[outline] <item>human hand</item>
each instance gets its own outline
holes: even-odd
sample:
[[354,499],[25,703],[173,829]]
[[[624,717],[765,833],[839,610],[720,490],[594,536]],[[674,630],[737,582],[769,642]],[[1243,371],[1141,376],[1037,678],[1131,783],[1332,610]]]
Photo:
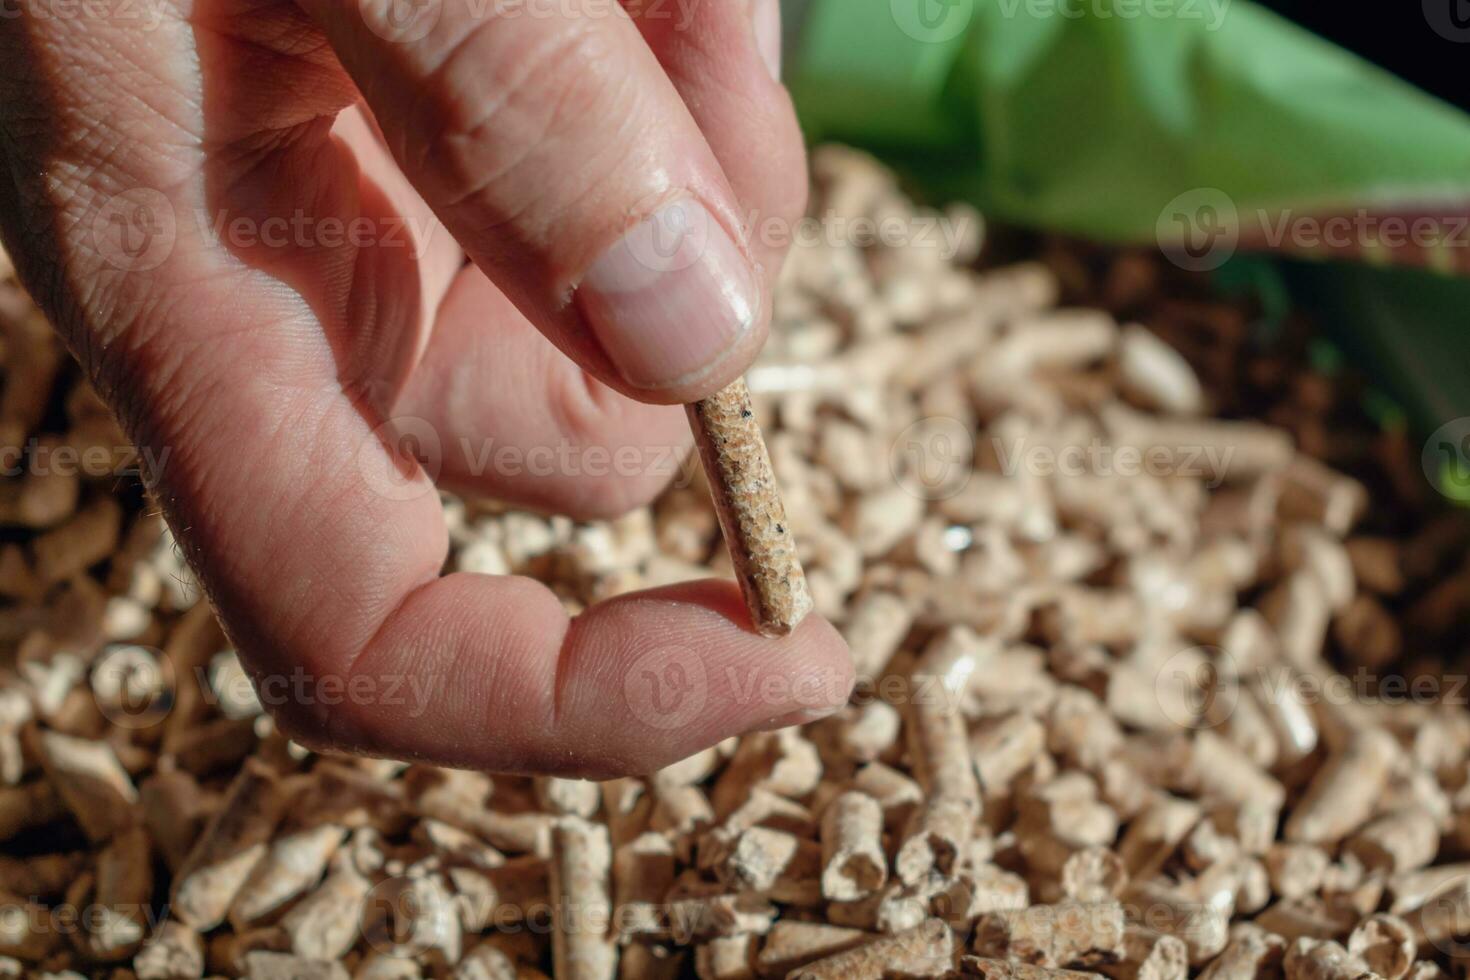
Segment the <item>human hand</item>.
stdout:
[[[681,403],[711,393],[743,372],[764,338],[780,251],[742,239],[745,216],[793,221],[805,206],[805,162],[790,103],[772,71],[780,36],[776,1],[650,0],[623,8],[604,0],[86,0],[19,0],[0,27],[0,149],[9,179],[0,182],[0,232],[25,282],[137,444],[168,455],[155,495],[255,681],[293,672],[381,691],[389,677],[427,679],[428,707],[366,699],[279,705],[282,728],[308,744],[483,769],[598,775],[650,771],[729,735],[825,714],[846,698],[852,672],[840,637],[816,616],[780,642],[753,634],[734,584],[707,582],[619,597],[569,620],[553,593],[529,579],[441,573],[448,533],[431,475],[401,448],[405,419],[440,443],[439,483],[577,517],[609,516],[651,500],[667,473],[534,475],[486,468],[473,446],[660,454],[688,446]],[[704,710],[677,725],[649,724],[623,694],[629,674],[691,661],[702,674]]]

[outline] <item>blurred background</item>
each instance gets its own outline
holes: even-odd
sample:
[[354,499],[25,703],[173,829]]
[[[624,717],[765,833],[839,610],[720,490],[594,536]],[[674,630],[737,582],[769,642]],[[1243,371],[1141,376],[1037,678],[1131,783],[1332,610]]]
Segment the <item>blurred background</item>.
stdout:
[[1450,424],[1441,485],[1453,496],[1470,496],[1470,483],[1457,468],[1467,460],[1470,346],[1459,318],[1470,299],[1463,276],[1470,271],[1470,97],[1463,83],[1463,59],[1470,46],[1470,10],[1459,0],[1381,5],[1329,5],[1273,0],[786,0],[786,73],[810,141],[839,140],[871,150],[904,174],[910,190],[933,202],[964,197],[992,218],[1020,227],[1115,243],[1160,245],[1181,267],[1211,273],[1223,289],[1256,295],[1265,313],[1257,328],[1269,332],[1289,304],[1315,312],[1323,325],[1319,357],[1343,356],[1372,369],[1374,410],[1386,425],[1408,424],[1425,438]]

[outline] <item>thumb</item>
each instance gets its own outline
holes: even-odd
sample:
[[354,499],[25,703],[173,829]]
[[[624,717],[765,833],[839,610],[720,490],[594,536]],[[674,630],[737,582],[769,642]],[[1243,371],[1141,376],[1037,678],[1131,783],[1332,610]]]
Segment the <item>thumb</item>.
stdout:
[[594,0],[568,0],[549,12],[478,0],[312,0],[298,0],[316,21],[363,93],[406,175],[479,266],[551,341],[601,380],[631,396],[659,402],[688,402],[716,391],[743,371],[764,339],[767,320],[759,277],[743,239],[736,199],[714,154],[657,60],[622,7]]

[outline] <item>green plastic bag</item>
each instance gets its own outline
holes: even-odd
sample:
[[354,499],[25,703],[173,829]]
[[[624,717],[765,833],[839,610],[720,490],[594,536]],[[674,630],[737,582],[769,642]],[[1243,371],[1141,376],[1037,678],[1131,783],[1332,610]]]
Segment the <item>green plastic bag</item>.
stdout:
[[935,201],[965,198],[1000,220],[1118,242],[1157,243],[1185,267],[1213,269],[1245,251],[1319,259],[1303,273],[1286,262],[1287,280],[1328,316],[1344,347],[1362,358],[1425,433],[1470,413],[1470,334],[1461,312],[1470,308],[1470,282],[1439,273],[1470,272],[1470,117],[1247,0],[796,0],[794,48],[786,73],[804,127],[812,141],[839,140],[877,152]]

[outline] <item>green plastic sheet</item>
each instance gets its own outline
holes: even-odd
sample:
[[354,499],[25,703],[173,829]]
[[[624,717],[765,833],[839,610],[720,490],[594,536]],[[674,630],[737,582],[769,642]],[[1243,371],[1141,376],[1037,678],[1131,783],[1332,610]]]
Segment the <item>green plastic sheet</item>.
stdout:
[[1183,193],[1206,187],[1227,194],[1243,222],[1258,222],[1257,212],[1334,212],[1350,207],[1435,206],[1470,202],[1470,117],[1246,0],[814,0],[805,21],[790,82],[805,128],[813,138],[844,140],[877,149],[938,196],[967,198],[1002,219],[1108,239],[1151,239],[1166,205]]
[[[1458,420],[1470,432],[1470,281],[1448,273],[1470,273],[1470,116],[1247,0],[785,0],[800,9],[786,76],[810,140],[837,140],[870,149],[898,169],[933,202],[963,197],[1002,221],[1113,241],[1177,246],[1201,234],[1231,234],[1219,262],[1253,249],[1317,260],[1281,262],[1278,272],[1297,300],[1317,310],[1341,347],[1368,368],[1424,434]],[[1297,233],[1316,218],[1355,218],[1349,247]],[[1383,217],[1435,221],[1431,243],[1388,239]]]

